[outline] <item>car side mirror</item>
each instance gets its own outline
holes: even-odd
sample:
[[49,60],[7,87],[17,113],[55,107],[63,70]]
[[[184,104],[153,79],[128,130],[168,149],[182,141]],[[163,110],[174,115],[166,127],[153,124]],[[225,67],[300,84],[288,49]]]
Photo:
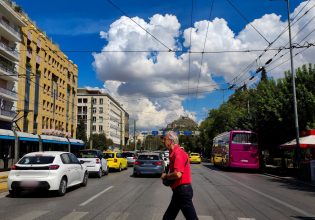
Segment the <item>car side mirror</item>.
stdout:
[[80,164],[84,164],[85,162],[82,160],[80,160]]

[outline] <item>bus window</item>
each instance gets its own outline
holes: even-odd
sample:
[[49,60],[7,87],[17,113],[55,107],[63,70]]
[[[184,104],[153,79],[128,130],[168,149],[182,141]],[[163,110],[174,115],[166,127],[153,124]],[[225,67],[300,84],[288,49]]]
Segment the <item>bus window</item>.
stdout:
[[232,143],[237,143],[241,144],[248,143],[253,144],[257,144],[257,139],[256,134],[252,133],[233,133],[232,136]]

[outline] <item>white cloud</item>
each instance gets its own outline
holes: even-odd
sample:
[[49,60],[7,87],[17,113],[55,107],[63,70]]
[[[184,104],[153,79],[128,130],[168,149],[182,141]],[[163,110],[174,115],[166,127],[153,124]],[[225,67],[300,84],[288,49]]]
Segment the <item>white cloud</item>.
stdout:
[[[183,102],[188,91],[188,66],[189,56],[187,52],[179,54],[159,52],[154,51],[168,50],[128,18],[123,16],[111,24],[107,32],[101,31],[100,36],[106,39],[107,44],[103,47],[103,51],[109,51],[104,53],[94,53],[94,66],[99,78],[105,81],[105,86],[123,105],[133,118],[138,119],[137,125],[141,128],[158,128],[165,127],[166,123],[175,119],[181,115],[188,114],[195,119],[195,112],[186,112],[183,106]],[[274,14],[268,14],[251,22],[238,34],[233,33],[224,19],[216,18],[211,21],[198,21],[194,23],[194,27],[184,30],[180,30],[181,26],[175,15],[162,15],[156,14],[150,18],[148,22],[136,16],[132,19],[170,48],[175,49],[188,48],[190,44],[190,31],[192,35],[191,51],[202,51],[204,47],[204,41],[209,24],[209,28],[204,51],[240,50],[263,49],[269,44],[250,26],[255,26],[271,43],[287,25],[286,21],[281,21],[281,16]],[[212,80],[212,76],[222,76],[228,83],[242,72],[244,68],[254,61],[261,52],[253,52],[249,53],[238,53],[204,54],[203,60],[202,71],[200,71],[201,63],[201,54],[192,53],[190,59],[191,61],[189,79],[190,94],[195,94],[198,85],[198,91],[211,91],[219,86]],[[315,13],[315,8],[293,26],[294,43],[301,41],[305,35],[311,31],[314,24],[310,25],[301,32],[301,28]],[[267,53],[236,80],[240,81],[249,77],[249,71],[255,71],[258,66],[264,63],[278,51],[272,51]],[[314,52],[310,51],[294,58],[297,66],[307,62],[313,62]],[[283,77],[283,71],[289,68],[288,63],[277,68],[273,72],[268,74],[275,77]],[[286,31],[272,47],[278,47],[286,44],[288,37]],[[144,51],[135,53],[119,53],[110,51],[133,51]],[[294,10],[293,17],[303,6],[305,2]],[[184,42],[180,43],[179,38],[183,36]],[[314,40],[314,34],[308,38]],[[276,66],[279,61],[269,67]],[[311,8],[311,4],[306,8]],[[282,59],[287,59],[287,55]]]

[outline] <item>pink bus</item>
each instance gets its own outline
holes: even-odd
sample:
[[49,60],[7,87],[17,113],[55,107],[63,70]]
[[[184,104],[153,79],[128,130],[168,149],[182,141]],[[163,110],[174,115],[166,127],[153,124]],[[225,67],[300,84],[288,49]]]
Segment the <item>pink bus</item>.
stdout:
[[259,169],[259,152],[257,140],[257,136],[254,132],[250,131],[232,130],[234,131],[226,132],[220,134],[213,139],[212,158],[211,156],[212,163],[216,166],[220,166],[238,168]]

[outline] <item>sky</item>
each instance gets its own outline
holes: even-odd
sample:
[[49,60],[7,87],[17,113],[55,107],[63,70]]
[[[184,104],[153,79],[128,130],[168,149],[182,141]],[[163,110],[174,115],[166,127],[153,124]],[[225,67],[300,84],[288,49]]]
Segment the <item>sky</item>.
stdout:
[[[254,87],[261,76],[255,72],[261,65],[266,67],[268,77],[277,79],[284,76],[283,72],[290,69],[288,48],[287,7],[285,0],[194,0],[190,1],[176,0],[94,0],[90,1],[76,0],[45,0],[45,4],[39,0],[15,0],[36,24],[42,30],[56,43],[65,54],[78,65],[79,73],[78,87],[99,88],[112,95],[129,114],[131,120],[136,120],[138,129],[143,130],[154,130],[163,128],[169,123],[181,116],[189,116],[199,123],[206,118],[209,110],[219,107],[239,87],[246,83],[248,87]],[[300,1],[290,0],[290,12],[292,27],[292,41],[296,46],[315,42],[315,0]],[[295,67],[314,62],[315,52],[313,48],[300,48],[293,51]],[[272,62],[267,65],[264,64],[272,57]]]

